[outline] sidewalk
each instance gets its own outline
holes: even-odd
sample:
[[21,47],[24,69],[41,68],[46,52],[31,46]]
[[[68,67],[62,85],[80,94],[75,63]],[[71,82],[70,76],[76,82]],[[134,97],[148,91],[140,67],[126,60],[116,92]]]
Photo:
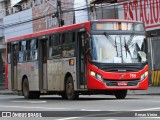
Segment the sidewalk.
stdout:
[[[155,86],[151,86],[151,88],[150,86],[148,90],[130,90],[128,91],[128,95],[135,95],[133,94],[138,95],[160,95],[160,86],[156,86],[155,88]],[[3,90],[1,87],[0,91],[0,95],[16,95],[19,93],[15,91],[11,91],[4,88]]]
[[160,95],[160,86],[151,86],[147,89],[149,90],[129,90],[128,93],[129,94],[144,95]]
[[5,85],[1,84],[0,85],[0,95],[17,95],[18,93],[19,92],[9,90],[5,88]]

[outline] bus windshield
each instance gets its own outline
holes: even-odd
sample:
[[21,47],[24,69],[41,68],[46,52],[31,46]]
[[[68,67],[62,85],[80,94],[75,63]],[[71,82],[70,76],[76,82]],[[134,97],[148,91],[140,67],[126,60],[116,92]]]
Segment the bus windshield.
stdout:
[[145,37],[144,35],[133,35],[135,34],[127,35],[113,35],[106,34],[102,35],[91,35],[91,56],[92,61],[96,62],[107,63],[139,63],[146,62],[147,60],[146,50]]

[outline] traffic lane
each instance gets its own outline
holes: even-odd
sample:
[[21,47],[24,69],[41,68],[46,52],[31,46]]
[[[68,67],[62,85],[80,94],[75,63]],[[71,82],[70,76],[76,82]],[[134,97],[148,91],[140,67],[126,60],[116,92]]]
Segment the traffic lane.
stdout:
[[[54,118],[56,120],[67,120],[78,119],[83,120],[94,119],[99,120],[97,119],[104,120],[128,120],[132,119],[134,120],[138,119],[142,120],[151,119],[160,119],[159,117],[119,117],[118,114],[121,113],[129,113],[133,111],[154,111],[160,111],[159,104],[160,100],[160,96],[156,95],[128,95],[126,99],[122,100],[118,100],[116,99],[112,96],[95,95],[93,96],[81,96],[79,100],[74,101],[62,100],[61,97],[57,96],[42,96],[40,99],[36,100],[27,100],[25,99],[21,96],[0,96],[0,105],[1,110],[8,111],[79,111],[100,111],[99,117],[95,117],[97,114],[97,112],[93,113],[92,114],[87,112],[87,115],[84,115],[76,117],[70,116],[72,117],[60,117]],[[106,113],[100,113],[105,111],[109,112],[107,111],[113,112],[111,111],[119,112],[115,114],[113,115],[118,117],[102,117],[106,115]],[[37,118],[41,120],[45,119],[43,118]],[[49,117],[46,119],[53,119]],[[17,119],[18,118],[14,119],[17,120]],[[132,109],[135,108],[137,109]],[[60,113],[63,114],[65,113]]]
[[71,101],[67,100],[62,100],[61,97],[57,96],[42,96],[40,99],[36,100],[27,100],[22,97],[24,96],[1,96],[0,99],[0,110],[20,110],[24,111],[28,110],[35,111],[160,111],[160,104],[159,106],[160,100],[160,96],[152,95],[154,96],[148,95],[128,95],[128,97],[126,99],[122,100],[118,100],[116,99],[112,96],[105,96],[99,95],[101,96],[95,95],[97,96],[81,96],[79,100],[75,100]]
[[39,111],[86,111],[134,111],[147,111],[160,111],[160,104],[159,106],[160,100],[160,96],[152,95],[128,95],[126,99],[122,100],[118,100],[116,99],[112,96],[96,95],[92,95],[94,96],[81,96],[79,100],[75,100],[71,101],[67,100],[62,100],[60,96],[41,96],[41,98],[37,100],[27,100],[22,97],[24,96],[0,96],[0,110],[19,110],[26,111],[24,110]]

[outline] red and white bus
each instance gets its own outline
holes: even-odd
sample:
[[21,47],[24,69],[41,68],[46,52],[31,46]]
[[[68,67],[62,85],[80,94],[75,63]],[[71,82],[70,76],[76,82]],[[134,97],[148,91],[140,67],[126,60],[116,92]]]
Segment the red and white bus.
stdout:
[[105,94],[114,95],[118,99],[124,99],[127,94],[127,90],[145,90],[148,88],[148,84],[147,45],[145,27],[142,22],[110,19],[111,20],[105,20],[89,21],[82,23],[65,26],[51,29],[9,39],[7,43],[7,57],[8,55],[6,74],[9,88],[14,91],[22,91],[25,98],[39,98],[43,94],[58,94],[62,96],[62,98],[69,99],[75,99],[79,97],[79,95]]

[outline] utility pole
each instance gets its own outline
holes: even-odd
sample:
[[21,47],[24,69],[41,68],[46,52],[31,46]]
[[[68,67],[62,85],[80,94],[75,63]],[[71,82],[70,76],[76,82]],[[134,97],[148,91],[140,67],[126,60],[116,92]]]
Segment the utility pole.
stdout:
[[58,12],[57,10],[58,14],[58,17],[59,27],[64,25],[64,20],[62,18],[62,13],[61,4],[61,0],[57,0],[58,6]]
[[55,0],[55,5],[53,5],[49,0],[45,0],[54,8],[55,11],[53,17],[52,15],[53,18],[56,17],[58,21],[58,25],[59,27],[64,25],[64,20],[62,20],[62,13],[61,4],[61,0]]

